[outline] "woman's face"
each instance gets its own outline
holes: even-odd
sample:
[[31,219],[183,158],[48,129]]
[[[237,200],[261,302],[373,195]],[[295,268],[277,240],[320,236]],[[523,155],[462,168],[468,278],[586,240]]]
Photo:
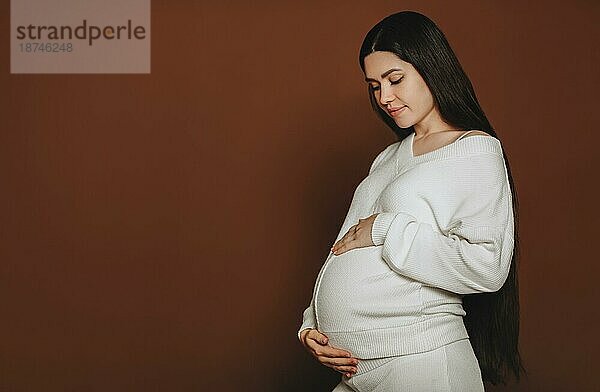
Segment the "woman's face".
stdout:
[[[409,63],[402,60],[391,52],[377,51],[366,56],[364,60],[366,81],[373,87],[375,97],[381,108],[392,118],[399,127],[407,128],[421,122],[428,123],[434,122],[439,117],[434,105],[433,97],[425,82],[415,68]],[[403,108],[390,113],[389,109],[396,109]]]

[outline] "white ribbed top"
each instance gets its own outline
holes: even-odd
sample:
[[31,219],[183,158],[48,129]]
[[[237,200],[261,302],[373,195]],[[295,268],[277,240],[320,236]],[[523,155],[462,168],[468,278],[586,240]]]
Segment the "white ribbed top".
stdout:
[[490,136],[464,134],[454,142],[425,154],[413,156],[413,133],[400,142],[393,143],[380,152],[372,163],[368,176],[358,185],[345,220],[333,245],[359,220],[378,212],[372,231],[372,239],[375,246],[353,249],[337,256],[330,253],[318,274],[310,304],[305,310],[298,334],[305,328],[316,328],[327,336],[331,345],[348,350],[357,358],[383,358],[426,351],[468,337],[462,318],[466,314],[462,307],[462,294],[498,291],[504,283],[508,274],[514,246],[514,226],[511,191],[500,141]]

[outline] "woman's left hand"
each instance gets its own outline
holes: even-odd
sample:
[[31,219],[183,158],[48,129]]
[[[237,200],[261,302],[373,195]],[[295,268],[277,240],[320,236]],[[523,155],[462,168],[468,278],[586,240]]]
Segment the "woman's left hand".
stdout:
[[364,219],[359,219],[359,223],[351,227],[348,231],[339,241],[335,243],[331,249],[335,256],[355,248],[359,248],[371,246],[374,246],[371,236],[371,232],[374,220],[378,214],[374,214]]

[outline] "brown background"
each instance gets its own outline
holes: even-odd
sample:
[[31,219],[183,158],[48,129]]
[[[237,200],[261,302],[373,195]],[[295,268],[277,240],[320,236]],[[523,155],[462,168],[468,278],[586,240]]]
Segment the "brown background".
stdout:
[[598,71],[598,2],[540,2],[536,5],[495,1],[411,1],[251,2],[152,1],[152,73],[148,75],[10,75],[9,70],[9,1],[0,4],[0,120],[0,220],[0,391],[331,391],[340,376],[315,362],[295,338],[303,310],[308,304],[316,275],[345,216],[353,191],[377,153],[395,140],[393,134],[371,112],[356,53],[367,30],[384,16],[405,9],[419,10],[434,20],[446,34],[473,83],[487,116],[496,128],[509,157],[520,202],[522,256],[520,271],[522,316],[521,349],[530,377],[517,386],[488,389],[496,391],[598,391],[598,312],[597,199],[598,139],[596,130]]

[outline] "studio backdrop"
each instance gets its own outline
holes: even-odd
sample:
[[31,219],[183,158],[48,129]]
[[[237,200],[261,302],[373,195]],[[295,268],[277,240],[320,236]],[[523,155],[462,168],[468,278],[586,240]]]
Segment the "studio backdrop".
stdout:
[[485,386],[488,391],[600,391],[596,370],[599,346],[597,337],[598,259],[595,248],[598,153],[597,111],[599,11],[597,2],[441,1],[220,2],[175,0],[80,2],[8,0],[0,4],[0,257],[0,392],[235,391],[331,391],[342,375],[316,362],[296,337],[317,275],[340,228],[357,184],[364,178],[375,155],[397,139],[372,110],[358,58],[358,48],[369,28],[388,14],[411,9],[427,15],[443,30],[475,88],[480,104],[504,145],[518,190],[520,226],[520,349],[529,377],[505,386]]

